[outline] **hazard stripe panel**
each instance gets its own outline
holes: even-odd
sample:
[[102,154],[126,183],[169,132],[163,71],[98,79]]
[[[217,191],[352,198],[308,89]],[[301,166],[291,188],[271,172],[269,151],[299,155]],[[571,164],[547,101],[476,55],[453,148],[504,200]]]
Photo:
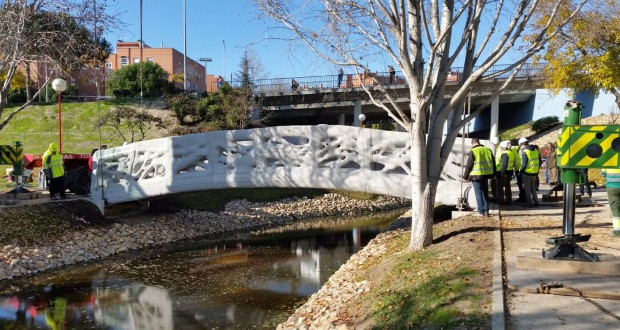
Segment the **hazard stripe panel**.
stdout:
[[15,147],[8,145],[0,145],[0,164],[5,165],[12,165],[22,160],[23,158],[23,147]]
[[566,168],[616,168],[620,166],[618,154],[620,153],[620,126],[603,126],[576,125],[574,126],[565,126],[558,139],[558,156],[560,166]]

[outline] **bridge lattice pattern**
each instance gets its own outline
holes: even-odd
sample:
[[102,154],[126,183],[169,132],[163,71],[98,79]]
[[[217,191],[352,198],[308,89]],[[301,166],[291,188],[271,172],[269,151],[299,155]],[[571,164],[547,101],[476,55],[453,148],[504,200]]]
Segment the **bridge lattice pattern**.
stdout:
[[[168,194],[233,187],[243,188],[256,187],[302,187],[336,189],[365,192],[411,198],[410,167],[410,145],[408,133],[386,131],[345,126],[318,125],[314,126],[286,126],[230,131],[220,131],[143,141],[103,151],[95,155],[91,192],[93,201],[103,210],[106,205],[146,199]],[[446,167],[441,185],[451,184],[450,204],[455,203],[460,191],[454,184],[460,180],[460,152],[454,152]]]

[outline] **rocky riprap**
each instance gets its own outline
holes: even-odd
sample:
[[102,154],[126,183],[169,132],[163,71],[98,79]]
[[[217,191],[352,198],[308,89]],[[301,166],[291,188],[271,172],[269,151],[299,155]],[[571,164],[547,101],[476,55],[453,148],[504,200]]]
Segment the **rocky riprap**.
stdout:
[[0,280],[12,279],[19,276],[33,274],[46,270],[58,268],[86,261],[98,259],[133,250],[145,249],[154,246],[189,238],[236,231],[245,231],[273,227],[298,220],[319,217],[339,215],[348,216],[403,207],[410,205],[410,201],[406,199],[384,196],[369,201],[352,199],[336,194],[327,194],[319,198],[295,198],[265,203],[252,203],[245,200],[237,200],[228,203],[224,211],[217,213],[202,211],[184,210],[171,215],[158,216],[144,221],[125,220],[106,227],[87,227],[83,229],[75,229],[45,246],[22,247],[13,245],[5,245],[0,248]]

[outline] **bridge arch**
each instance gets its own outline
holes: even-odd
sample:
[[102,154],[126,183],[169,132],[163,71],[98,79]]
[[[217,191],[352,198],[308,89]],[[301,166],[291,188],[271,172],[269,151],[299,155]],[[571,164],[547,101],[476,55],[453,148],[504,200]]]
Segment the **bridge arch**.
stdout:
[[[337,189],[411,198],[410,163],[410,142],[408,133],[334,125],[318,125],[314,126],[285,126],[227,131],[218,131],[148,140],[99,151],[94,156],[91,185],[92,199],[102,212],[106,205],[142,200],[169,194],[226,188],[283,187],[295,187]],[[447,204],[455,204],[461,192],[461,152],[455,150],[448,161],[438,188],[437,201]]]

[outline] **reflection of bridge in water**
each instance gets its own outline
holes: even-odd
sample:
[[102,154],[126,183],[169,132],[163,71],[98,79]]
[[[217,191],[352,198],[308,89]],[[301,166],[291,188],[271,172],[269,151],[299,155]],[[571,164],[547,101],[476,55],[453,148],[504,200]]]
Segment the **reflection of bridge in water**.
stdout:
[[[346,190],[411,198],[410,161],[410,142],[408,133],[343,126],[318,125],[314,126],[287,126],[231,131],[219,131],[149,140],[109,149],[95,155],[92,183],[92,199],[102,211],[109,205],[148,199],[169,194],[226,188],[279,187],[302,187]],[[438,188],[437,202],[454,205],[460,196],[462,152],[454,149],[448,160]]]

